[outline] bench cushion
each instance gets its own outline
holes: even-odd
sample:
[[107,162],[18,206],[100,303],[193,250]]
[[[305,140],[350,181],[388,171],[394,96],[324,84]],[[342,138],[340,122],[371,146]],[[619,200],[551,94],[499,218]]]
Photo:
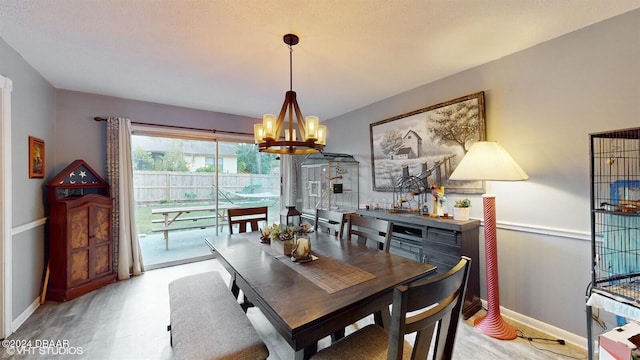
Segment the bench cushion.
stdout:
[[267,359],[269,352],[265,345],[218,272],[209,272],[185,277],[173,281],[169,284],[170,304],[170,321],[172,341],[175,359]]

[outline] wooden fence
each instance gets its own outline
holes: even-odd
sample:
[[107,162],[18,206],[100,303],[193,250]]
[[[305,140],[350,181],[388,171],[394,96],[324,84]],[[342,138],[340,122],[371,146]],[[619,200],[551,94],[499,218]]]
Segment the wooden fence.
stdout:
[[[176,172],[166,171],[147,171],[137,170],[133,172],[135,198],[137,203],[193,202],[212,201],[216,196],[215,173]],[[251,198],[241,196],[245,194],[266,193],[275,196],[280,194],[279,175],[241,174],[219,174],[219,197],[221,201],[228,200],[238,200]]]

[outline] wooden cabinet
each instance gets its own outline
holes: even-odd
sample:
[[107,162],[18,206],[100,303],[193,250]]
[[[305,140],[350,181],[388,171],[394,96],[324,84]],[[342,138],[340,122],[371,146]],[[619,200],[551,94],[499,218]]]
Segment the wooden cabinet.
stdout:
[[47,299],[61,301],[69,300],[115,281],[115,274],[113,270],[112,211],[112,201],[108,194],[108,184],[82,160],[76,160],[51,181],[47,184],[49,207],[49,241],[48,252],[50,274],[47,289]]
[[467,319],[481,309],[479,282],[479,229],[480,221],[476,220],[460,221],[426,217],[413,213],[391,213],[382,210],[370,211],[360,209],[356,211],[357,214],[387,220],[393,222],[393,229],[390,252],[426,263],[437,266],[437,273],[443,273],[449,270],[460,260],[460,256],[464,255],[472,259],[464,304],[462,312],[464,318]]

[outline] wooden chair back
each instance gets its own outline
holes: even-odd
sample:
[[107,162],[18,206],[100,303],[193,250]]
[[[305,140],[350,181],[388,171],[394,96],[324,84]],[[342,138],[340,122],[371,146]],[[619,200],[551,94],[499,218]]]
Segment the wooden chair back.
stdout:
[[[464,301],[464,297],[470,266],[471,259],[463,256],[457,265],[444,274],[433,278],[399,286],[394,291],[387,360],[402,359],[405,334],[416,332],[416,338],[413,348],[412,359],[426,359],[432,342],[435,341],[432,359],[451,359],[459,320]],[[407,314],[418,310],[422,310],[407,317]],[[434,329],[438,334],[433,337]]]
[[234,225],[238,224],[238,232],[240,233],[247,232],[247,225],[250,224],[250,231],[256,231],[260,228],[258,223],[262,221],[266,223],[268,218],[268,209],[265,205],[264,207],[240,208],[232,208],[227,210],[230,235],[234,233]]
[[358,242],[364,244],[369,240],[377,242],[378,248],[379,249],[389,253],[392,228],[392,224],[390,221],[361,216],[357,214],[350,214],[347,234],[349,241],[352,241],[355,235]]
[[317,232],[326,232],[341,239],[343,236],[343,230],[345,219],[345,214],[341,212],[332,211],[328,210],[318,209],[317,208],[315,217],[314,230]]

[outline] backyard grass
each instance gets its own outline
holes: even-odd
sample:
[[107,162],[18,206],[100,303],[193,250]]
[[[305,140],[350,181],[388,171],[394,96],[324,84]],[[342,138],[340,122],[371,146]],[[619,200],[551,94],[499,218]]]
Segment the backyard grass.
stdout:
[[152,223],[152,219],[159,218],[157,215],[152,215],[151,213],[152,207],[148,206],[136,206],[135,217],[136,215],[136,227],[138,234],[147,234],[151,233]]

